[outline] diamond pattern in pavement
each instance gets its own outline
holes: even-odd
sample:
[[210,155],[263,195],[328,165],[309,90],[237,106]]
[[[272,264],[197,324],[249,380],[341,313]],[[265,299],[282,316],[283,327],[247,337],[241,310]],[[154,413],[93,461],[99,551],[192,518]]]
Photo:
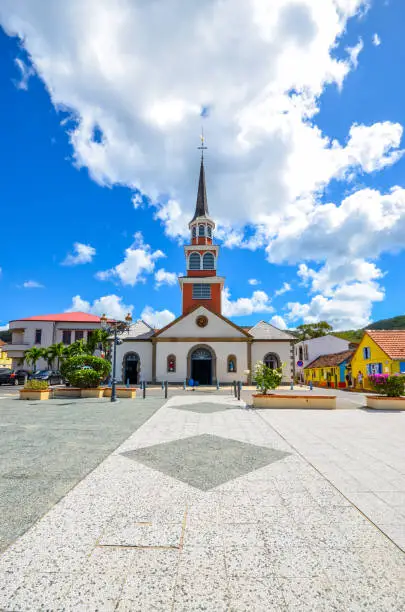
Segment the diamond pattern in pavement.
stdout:
[[199,402],[197,403],[186,404],[180,405],[172,405],[171,408],[178,410],[183,410],[197,413],[208,414],[224,411],[232,409],[239,408],[239,406],[232,406],[224,404],[217,403],[211,402]]
[[291,454],[271,448],[259,446],[209,434],[204,434],[133,450],[121,454],[125,456],[197,488],[205,491],[213,488],[284,458]]

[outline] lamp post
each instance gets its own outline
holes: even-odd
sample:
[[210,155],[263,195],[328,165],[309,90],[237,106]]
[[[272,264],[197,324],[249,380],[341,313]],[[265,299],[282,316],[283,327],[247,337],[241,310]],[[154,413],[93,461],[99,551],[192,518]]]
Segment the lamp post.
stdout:
[[116,395],[116,351],[117,345],[122,343],[118,336],[129,330],[132,320],[131,314],[129,312],[123,321],[108,321],[106,316],[104,313],[100,319],[102,329],[113,335],[113,343],[112,366],[112,379],[111,402],[115,402],[117,400]]

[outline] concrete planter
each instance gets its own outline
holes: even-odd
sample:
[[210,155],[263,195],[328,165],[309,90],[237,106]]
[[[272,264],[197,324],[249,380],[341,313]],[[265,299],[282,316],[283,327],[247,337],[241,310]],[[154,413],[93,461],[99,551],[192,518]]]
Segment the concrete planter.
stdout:
[[[127,398],[132,399],[136,398],[136,389],[134,388],[120,387],[116,387],[116,396],[119,398]],[[104,391],[104,397],[111,397],[112,393],[112,389],[111,387],[107,387]]]
[[56,398],[80,398],[82,389],[78,388],[70,387],[62,387],[60,388],[54,388],[53,391],[53,397]]
[[253,396],[253,408],[288,409],[336,409],[336,396],[326,395],[308,395],[272,394],[268,395],[258,394]]
[[84,398],[95,398],[99,399],[103,397],[105,389],[103,387],[100,387],[96,388],[85,388],[81,389],[81,397]]
[[375,395],[366,396],[367,403],[367,407],[371,409],[382,410],[390,410],[388,411],[396,410],[398,411],[405,410],[405,397],[391,397]]
[[29,400],[49,400],[50,394],[50,389],[44,390],[22,389],[20,391],[20,398],[18,399]]

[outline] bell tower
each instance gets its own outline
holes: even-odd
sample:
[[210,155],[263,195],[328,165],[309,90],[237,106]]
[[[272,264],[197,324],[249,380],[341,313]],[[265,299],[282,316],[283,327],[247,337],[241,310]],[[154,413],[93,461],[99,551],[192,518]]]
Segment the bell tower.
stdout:
[[201,135],[201,146],[197,148],[201,151],[201,161],[196,206],[194,215],[189,224],[190,234],[190,243],[184,247],[186,263],[186,275],[179,278],[182,294],[182,315],[186,314],[199,305],[203,306],[217,314],[221,314],[221,294],[225,278],[217,276],[217,263],[219,252],[219,246],[213,243],[213,236],[215,228],[215,223],[209,216],[206,188],[204,160],[204,152],[207,148],[204,143],[204,137]]

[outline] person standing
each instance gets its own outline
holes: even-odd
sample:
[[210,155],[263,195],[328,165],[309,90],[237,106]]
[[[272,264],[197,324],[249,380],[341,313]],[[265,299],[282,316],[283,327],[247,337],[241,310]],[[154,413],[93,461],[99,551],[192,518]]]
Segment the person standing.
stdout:
[[363,376],[361,371],[359,371],[357,377],[358,388],[359,387],[361,390],[363,387]]

